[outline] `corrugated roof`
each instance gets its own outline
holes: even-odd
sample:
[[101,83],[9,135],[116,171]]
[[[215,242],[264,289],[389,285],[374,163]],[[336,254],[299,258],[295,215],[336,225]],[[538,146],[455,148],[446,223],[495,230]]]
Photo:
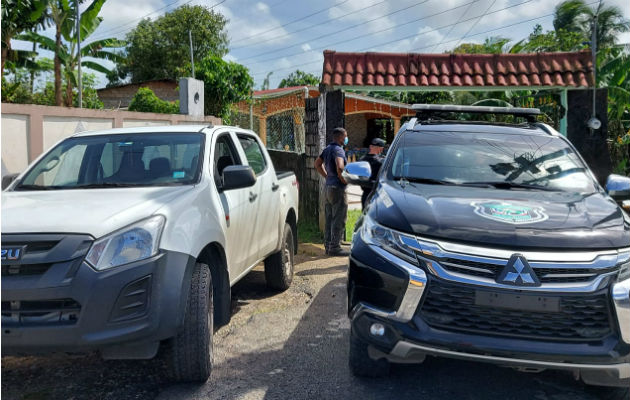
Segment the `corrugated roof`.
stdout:
[[588,51],[576,52],[521,54],[428,54],[406,53],[348,53],[325,50],[322,83],[326,85],[339,86],[366,86],[413,87],[431,86],[442,87],[500,87],[504,86],[527,87],[586,87],[591,85],[593,81],[591,56]]

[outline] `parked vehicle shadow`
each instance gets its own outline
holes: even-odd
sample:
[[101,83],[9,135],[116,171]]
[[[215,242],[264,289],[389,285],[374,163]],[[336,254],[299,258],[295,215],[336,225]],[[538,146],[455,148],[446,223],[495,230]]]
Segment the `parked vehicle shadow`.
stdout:
[[337,278],[328,283],[313,300],[305,314],[282,347],[262,351],[258,348],[250,352],[241,349],[242,354],[217,365],[210,382],[206,386],[169,388],[161,394],[160,399],[203,398],[328,399],[466,399],[529,400],[534,399],[557,400],[594,400],[598,398],[585,393],[584,386],[574,380],[570,374],[561,372],[544,372],[536,374],[527,374],[487,364],[443,359],[430,358],[422,365],[394,365],[390,377],[378,379],[363,379],[352,376],[347,363],[349,324],[345,311],[345,278]]

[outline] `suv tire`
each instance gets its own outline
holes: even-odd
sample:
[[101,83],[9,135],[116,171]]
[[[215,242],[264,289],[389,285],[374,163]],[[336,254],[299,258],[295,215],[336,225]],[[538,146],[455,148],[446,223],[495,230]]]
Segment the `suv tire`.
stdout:
[[587,385],[587,393],[593,394],[597,398],[601,400],[626,400],[630,399],[630,388],[616,387],[601,386],[597,386]]
[[206,382],[211,375],[212,361],[213,311],[212,284],[210,270],[207,264],[197,263],[192,275],[190,292],[188,296],[183,326],[176,336],[170,340],[170,350],[167,362],[170,377],[176,382]]
[[383,358],[375,360],[370,357],[368,351],[368,343],[360,338],[351,329],[350,336],[349,359],[349,366],[353,375],[361,377],[383,377],[388,375],[390,371],[390,362]]
[[282,246],[280,250],[265,259],[265,277],[267,285],[274,290],[285,291],[290,287],[293,278],[294,262],[294,241],[292,229],[290,225],[285,223],[282,242]]

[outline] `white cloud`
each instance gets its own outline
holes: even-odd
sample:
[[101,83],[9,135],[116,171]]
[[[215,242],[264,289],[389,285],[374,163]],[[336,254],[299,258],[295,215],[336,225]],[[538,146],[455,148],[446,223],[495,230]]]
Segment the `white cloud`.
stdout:
[[311,50],[311,46],[307,43],[308,44],[303,44],[301,47],[301,49],[305,52],[309,51]]
[[267,14],[269,14],[270,9],[268,5],[266,3],[262,2],[258,2],[255,6],[258,11]]
[[342,23],[346,23],[350,25],[357,25],[364,22],[360,27],[365,33],[375,32],[389,28],[395,27],[395,22],[391,17],[386,15],[393,11],[396,11],[403,7],[396,1],[394,9],[390,8],[390,2],[383,2],[380,0],[372,0],[366,4],[364,0],[349,0],[331,8],[328,13],[329,18],[338,18]]

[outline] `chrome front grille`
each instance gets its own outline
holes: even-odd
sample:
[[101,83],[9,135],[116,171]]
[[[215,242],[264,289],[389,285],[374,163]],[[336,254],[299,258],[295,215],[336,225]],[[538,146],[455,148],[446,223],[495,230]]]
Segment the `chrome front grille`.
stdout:
[[[564,283],[589,282],[601,275],[615,273],[619,271],[619,266],[615,266],[598,268],[590,268],[590,265],[586,265],[577,269],[574,264],[559,263],[551,265],[536,266],[540,264],[531,263],[532,268],[542,283]],[[436,260],[446,271],[472,276],[496,279],[505,267],[509,260],[497,260],[496,263],[470,261],[466,259],[447,258]]]
[[499,288],[509,288],[514,289],[515,285],[497,281],[513,255],[519,254],[527,260],[540,282],[539,286],[520,287],[524,290],[534,291],[593,292],[608,284],[617,276],[621,265],[630,261],[630,248],[615,250],[589,251],[533,251],[500,249],[481,247],[421,238],[417,238],[414,242],[404,242],[416,250],[419,260],[424,263],[425,268],[434,275],[448,281]]

